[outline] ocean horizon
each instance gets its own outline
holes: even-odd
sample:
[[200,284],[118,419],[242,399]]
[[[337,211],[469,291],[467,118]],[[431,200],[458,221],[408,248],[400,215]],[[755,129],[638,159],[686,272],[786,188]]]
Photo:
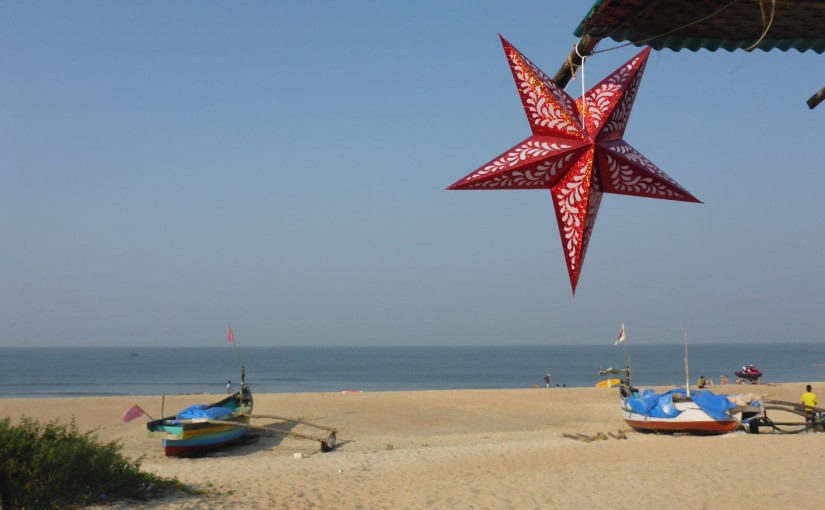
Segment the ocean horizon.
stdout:
[[[243,347],[236,352],[230,347],[24,347],[0,348],[0,398],[30,398],[172,394],[183,393],[223,393],[228,380],[237,388],[240,381],[241,365],[245,370],[247,384],[259,393],[339,392],[345,389],[360,391],[394,391],[527,388],[544,385],[543,377],[549,370],[553,387],[591,387],[600,380],[599,370],[624,367],[626,351],[632,370],[632,381],[635,386],[683,386],[685,382],[685,345],[652,345],[634,344],[626,349],[609,344],[605,346],[484,346],[352,347]],[[718,382],[722,374],[735,381],[733,372],[752,363],[764,372],[763,383],[825,381],[825,345],[818,343],[705,344],[689,345],[689,372],[692,385],[700,375]]]

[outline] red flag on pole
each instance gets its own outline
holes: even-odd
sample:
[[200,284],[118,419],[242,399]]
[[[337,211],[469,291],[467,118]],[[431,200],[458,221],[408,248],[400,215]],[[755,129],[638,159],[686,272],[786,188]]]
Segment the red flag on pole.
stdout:
[[615,342],[614,341],[614,346],[617,346],[625,341],[626,336],[625,333],[625,327],[623,323],[619,332],[619,333]]
[[227,337],[229,342],[232,343],[234,343],[234,336],[232,331],[231,326],[228,325]]
[[144,410],[138,405],[134,405],[134,406],[125,412],[122,417],[122,423],[127,423],[139,417],[144,414],[146,414]]

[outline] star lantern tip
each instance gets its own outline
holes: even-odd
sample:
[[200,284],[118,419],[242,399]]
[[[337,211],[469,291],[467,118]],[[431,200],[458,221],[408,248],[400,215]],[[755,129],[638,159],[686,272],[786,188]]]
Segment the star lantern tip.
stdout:
[[444,190],[489,189],[546,189],[550,191],[556,216],[573,295],[576,291],[587,248],[603,193],[609,193],[702,203],[622,139],[650,49],[644,49],[575,101],[499,33],[532,132],[531,136],[446,188]]

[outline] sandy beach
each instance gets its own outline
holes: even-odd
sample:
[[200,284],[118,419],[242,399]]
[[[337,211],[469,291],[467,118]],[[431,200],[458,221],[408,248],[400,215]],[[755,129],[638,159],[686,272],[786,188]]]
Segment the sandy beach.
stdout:
[[[255,413],[297,417],[339,429],[337,449],[322,454],[315,442],[280,436],[256,435],[246,444],[199,458],[166,458],[158,440],[147,437],[144,418],[122,425],[120,415],[135,403],[157,418],[161,409],[161,396],[0,400],[0,417],[27,415],[44,421],[74,417],[81,430],[97,429],[99,440],[121,439],[125,455],[142,459],[142,468],[208,491],[204,496],[178,496],[147,502],[116,502],[99,508],[204,509],[411,509],[434,508],[475,509],[658,509],[665,508],[714,509],[757,504],[761,510],[808,507],[825,496],[825,434],[747,434],[743,432],[707,437],[640,434],[628,430],[620,418],[616,389],[574,388],[357,393],[281,394],[255,395]],[[754,392],[779,400],[797,401],[806,383],[715,386],[714,392],[728,394]],[[221,395],[167,396],[164,409],[167,415],[193,403],[209,403]],[[628,438],[585,442],[566,438],[563,434],[616,432],[626,430]],[[825,391],[825,383],[812,383],[815,390]],[[298,425],[295,432],[313,432]]]

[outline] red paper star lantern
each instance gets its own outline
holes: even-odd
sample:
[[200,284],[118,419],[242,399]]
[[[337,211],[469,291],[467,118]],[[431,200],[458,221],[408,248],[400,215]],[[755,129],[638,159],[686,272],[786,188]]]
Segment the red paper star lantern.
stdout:
[[502,42],[533,133],[530,137],[447,188],[451,190],[468,189],[547,189],[551,191],[572,289],[574,293],[603,192],[691,202],[701,202],[622,139],[650,50],[645,49],[575,101],[527,58],[502,37]]

